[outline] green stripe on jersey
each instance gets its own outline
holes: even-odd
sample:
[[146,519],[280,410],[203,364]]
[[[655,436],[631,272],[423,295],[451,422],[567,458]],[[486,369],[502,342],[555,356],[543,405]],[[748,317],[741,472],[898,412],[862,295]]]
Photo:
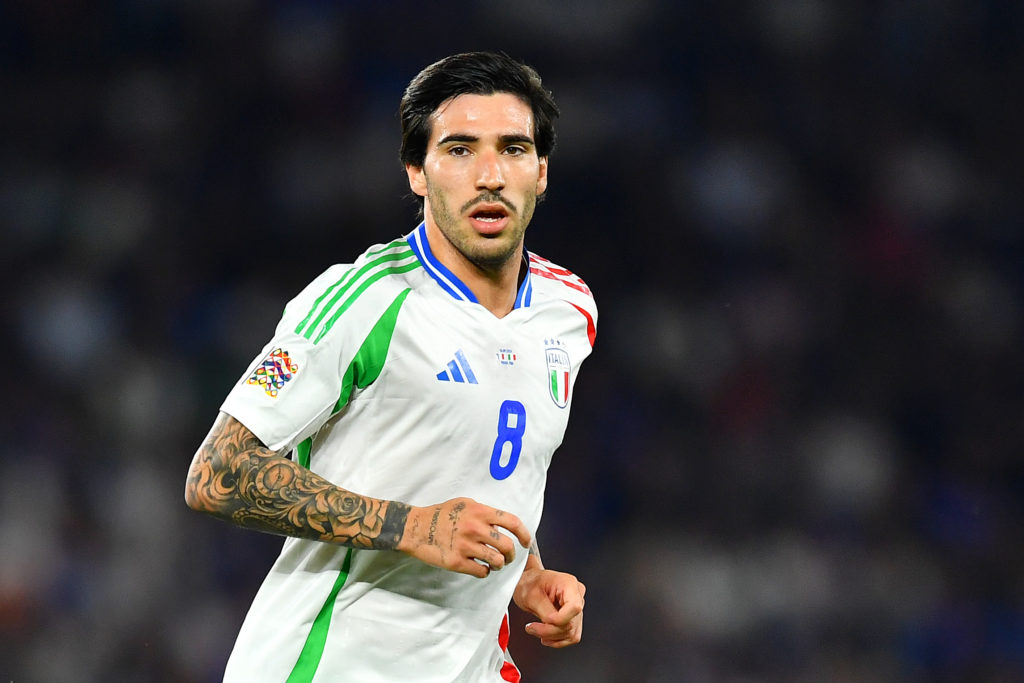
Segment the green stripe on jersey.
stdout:
[[[366,288],[364,285],[367,280],[374,282],[388,274],[406,272],[415,268],[419,263],[412,251],[404,240],[398,240],[376,251],[367,253],[366,257],[367,261],[363,266],[348,269],[340,279],[328,287],[314,302],[308,313],[295,329],[296,334],[300,334],[311,340],[316,333],[315,344],[342,312],[347,309]],[[325,318],[330,322],[326,329],[320,327]],[[412,263],[398,263],[412,258]]]
[[[364,341],[344,374],[342,390],[335,411],[339,410],[348,402],[354,387],[365,388],[378,378],[383,368],[400,310],[411,289],[405,289],[394,300],[377,321]],[[353,550],[349,547],[340,571],[327,598],[315,618],[295,664],[285,683],[311,683],[323,656],[335,602],[349,575]],[[304,466],[309,466],[309,448],[311,443],[308,438],[299,445],[300,462],[304,460]]]
[[[351,268],[342,275],[341,279],[330,286],[314,301],[313,305],[305,317],[299,324],[296,329],[297,334],[307,323],[323,301],[331,292],[336,287],[343,283],[349,276],[356,272],[356,268]],[[385,252],[391,249],[399,248],[407,240],[401,239],[385,245],[376,251],[369,251],[364,255],[368,258]]]
[[[354,388],[366,388],[378,378],[383,368],[401,307],[411,290],[407,288],[399,294],[380,317],[363,342],[343,375],[341,393],[332,414],[337,413],[346,405]],[[309,470],[311,461],[312,436],[296,445],[296,461]]]
[[310,683],[313,679],[324,651],[332,614],[334,603],[341,589],[347,580],[350,571],[353,548],[348,548],[340,571],[327,598],[315,618],[295,665],[285,683]]
[[[301,321],[296,329],[296,333],[300,333],[300,331],[306,324],[326,297],[329,295],[334,288],[342,284],[348,277],[356,272],[356,268],[351,268],[342,275],[342,278],[326,289],[314,302],[313,306],[307,314],[305,318]],[[365,254],[367,258],[380,254],[392,249],[399,248],[404,242],[407,246],[407,242],[404,238],[395,241],[375,251],[369,251]]]
[[312,441],[312,437],[305,439],[296,446],[297,462],[303,467],[308,469],[310,465],[310,457]]
[[404,264],[392,266],[378,271],[362,280],[353,280],[350,285],[358,281],[360,283],[346,300],[336,307],[332,316],[326,322],[319,333],[313,341],[314,344],[318,343],[329,331],[338,319],[356,300],[363,292],[378,280],[389,275],[404,273],[422,267],[418,259]]
[[400,310],[411,289],[407,289],[399,294],[370,331],[343,375],[342,388],[338,401],[333,412],[337,413],[347,404],[354,388],[364,389],[375,381],[383,369]]

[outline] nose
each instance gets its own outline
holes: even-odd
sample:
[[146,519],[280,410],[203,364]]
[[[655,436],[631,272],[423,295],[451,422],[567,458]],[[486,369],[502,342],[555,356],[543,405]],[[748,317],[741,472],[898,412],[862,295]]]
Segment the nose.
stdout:
[[495,152],[482,153],[478,158],[476,186],[478,190],[482,190],[499,191],[505,187],[504,176],[499,157]]

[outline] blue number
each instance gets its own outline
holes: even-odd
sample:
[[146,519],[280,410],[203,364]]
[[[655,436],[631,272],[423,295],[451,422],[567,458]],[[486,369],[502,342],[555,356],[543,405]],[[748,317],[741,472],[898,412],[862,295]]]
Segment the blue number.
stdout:
[[[526,427],[526,414],[525,407],[519,401],[507,400],[500,405],[497,429],[497,436],[492,451],[490,462],[490,474],[497,480],[504,480],[514,471],[518,463],[522,448],[522,440]],[[501,464],[502,457],[505,450],[505,444],[510,444],[511,449],[506,464]]]

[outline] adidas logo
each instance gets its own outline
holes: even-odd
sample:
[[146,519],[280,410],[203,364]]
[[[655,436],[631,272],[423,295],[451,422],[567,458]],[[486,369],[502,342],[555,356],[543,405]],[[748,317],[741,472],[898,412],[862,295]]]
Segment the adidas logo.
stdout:
[[460,349],[455,352],[454,358],[448,362],[447,367],[436,375],[437,379],[441,381],[453,381],[459,383],[479,384],[473,372],[463,351]]

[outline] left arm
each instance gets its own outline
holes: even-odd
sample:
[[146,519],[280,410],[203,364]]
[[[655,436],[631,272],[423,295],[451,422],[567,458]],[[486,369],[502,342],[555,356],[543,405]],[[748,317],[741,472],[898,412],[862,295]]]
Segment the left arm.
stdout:
[[526,632],[540,639],[543,645],[555,648],[562,648],[579,643],[582,636],[582,615],[586,586],[573,575],[545,569],[541,560],[536,538],[531,543],[525,569],[516,587],[513,597],[515,604],[521,609],[536,616],[540,621],[527,624]]

